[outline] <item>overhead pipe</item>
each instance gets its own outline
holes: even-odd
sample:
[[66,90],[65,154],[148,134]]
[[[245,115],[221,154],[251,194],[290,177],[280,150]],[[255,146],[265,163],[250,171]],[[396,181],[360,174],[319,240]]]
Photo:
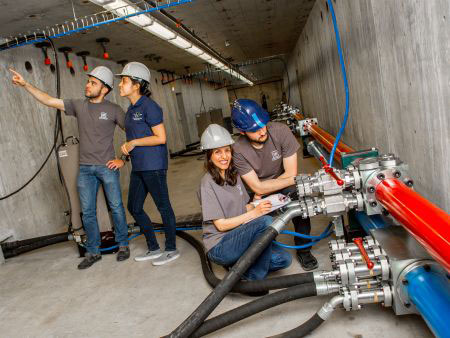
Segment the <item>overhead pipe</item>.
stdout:
[[433,258],[445,267],[448,272],[450,272],[450,215],[421,196],[402,182],[394,178],[390,178],[382,181],[376,186],[375,194],[376,198],[389,213],[406,228],[406,229],[430,254]]
[[[82,19],[77,19],[69,25],[68,23],[62,25],[62,33],[58,30],[57,34],[53,29],[53,34],[49,33],[50,31],[39,33],[35,33],[10,40],[0,45],[0,51],[45,41],[47,37],[54,39],[69,35],[116,22],[125,20],[129,18],[156,11],[159,11],[166,8],[177,6],[194,1],[195,0],[179,0],[176,2],[163,4],[144,10],[119,17],[116,17],[102,21],[95,19],[94,20],[92,15],[88,21],[88,16]],[[88,24],[84,26],[84,22],[92,22],[92,24]],[[80,20],[83,25],[82,27],[78,27]],[[76,24],[77,28],[74,28]]]

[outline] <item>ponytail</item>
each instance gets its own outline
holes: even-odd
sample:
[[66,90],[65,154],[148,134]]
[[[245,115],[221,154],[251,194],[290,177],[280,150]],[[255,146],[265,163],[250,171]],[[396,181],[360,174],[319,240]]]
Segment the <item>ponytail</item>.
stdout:
[[131,77],[130,78],[133,84],[137,84],[140,86],[139,90],[139,94],[150,98],[152,93],[151,92],[149,86],[149,82],[148,82],[144,80]]

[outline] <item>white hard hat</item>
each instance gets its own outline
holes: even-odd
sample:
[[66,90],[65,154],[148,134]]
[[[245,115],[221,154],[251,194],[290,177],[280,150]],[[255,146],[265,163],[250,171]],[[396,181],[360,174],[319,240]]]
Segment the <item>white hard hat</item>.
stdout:
[[121,73],[120,74],[116,74],[116,76],[127,76],[129,77],[143,80],[147,82],[150,82],[150,72],[148,68],[143,64],[138,62],[129,62],[131,63],[126,64]]
[[114,84],[114,77],[112,71],[108,68],[104,66],[99,66],[95,68],[89,73],[86,75],[94,77],[101,81],[112,89]]
[[222,147],[234,144],[234,140],[232,138],[230,134],[226,129],[219,125],[215,124],[211,124],[206,128],[201,137],[201,149],[204,150],[213,149]]

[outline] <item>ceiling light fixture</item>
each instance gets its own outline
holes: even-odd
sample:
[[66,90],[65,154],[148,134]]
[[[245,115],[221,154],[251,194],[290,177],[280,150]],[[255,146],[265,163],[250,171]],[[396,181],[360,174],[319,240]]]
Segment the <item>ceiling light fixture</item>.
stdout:
[[[197,46],[194,45],[189,41],[180,35],[176,33],[152,17],[148,16],[144,14],[124,18],[128,21],[177,47],[182,49],[191,54],[198,57],[214,66],[215,67],[224,71],[242,81],[243,81],[253,87],[254,83],[239,73],[213,57]],[[143,10],[137,6],[137,5],[124,0],[89,0],[92,2],[102,7],[116,15],[122,17],[141,12]]]

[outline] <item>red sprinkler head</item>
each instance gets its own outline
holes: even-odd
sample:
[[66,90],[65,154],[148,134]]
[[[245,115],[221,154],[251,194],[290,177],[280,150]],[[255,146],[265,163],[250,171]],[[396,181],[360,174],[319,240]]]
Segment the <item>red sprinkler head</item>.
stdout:
[[87,61],[86,57],[90,55],[89,51],[83,51],[76,53],[76,55],[82,58],[83,62],[83,69],[85,72],[89,70],[88,63],[87,65]]
[[51,60],[48,56],[48,52],[47,51],[51,46],[49,42],[45,41],[38,43],[35,44],[35,47],[39,48],[42,50],[44,57],[44,64],[47,65],[51,65]]
[[63,53],[65,57],[66,61],[66,65],[69,69],[73,68],[73,66],[72,62],[69,58],[69,53],[72,52],[72,48],[68,47],[60,47],[62,48],[58,48],[58,51]]
[[95,40],[97,41],[96,42],[100,44],[103,50],[103,58],[105,59],[109,59],[109,54],[106,49],[106,45],[111,41],[107,38],[99,38]]

